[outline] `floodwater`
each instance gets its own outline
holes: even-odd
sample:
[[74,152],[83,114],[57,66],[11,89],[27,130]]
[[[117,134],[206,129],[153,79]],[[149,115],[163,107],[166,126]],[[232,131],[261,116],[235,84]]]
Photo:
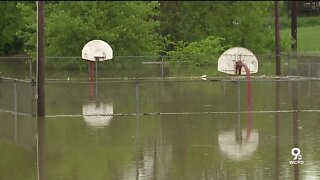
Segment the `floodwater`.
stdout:
[[[246,81],[222,81],[198,80],[194,81],[130,81],[93,83],[70,81],[46,81],[46,118],[37,119],[30,116],[4,112],[0,113],[0,179],[40,179],[65,180],[110,179],[114,180],[143,179],[171,180],[184,179],[311,179],[320,179],[320,151],[319,147],[320,137],[319,109],[320,105],[320,82],[308,80],[272,81],[252,81],[252,112],[248,112]],[[300,148],[299,160],[295,161],[291,152],[292,148]],[[293,166],[289,161],[299,163]]]
[[[320,81],[312,79],[290,78],[277,80],[268,78],[252,79],[252,110],[248,107],[247,94],[247,82],[240,78],[216,80],[211,79],[203,80],[198,76],[214,72],[209,68],[195,72],[182,69],[170,72],[168,68],[141,68],[134,71],[106,71],[105,74],[99,73],[99,77],[122,77],[114,80],[101,80],[89,84],[86,71],[82,75],[54,70],[46,75],[46,117],[39,119],[32,116],[36,112],[35,99],[35,86],[28,82],[0,79],[0,179],[27,180],[86,180],[90,179],[131,180],[145,179],[160,180],[237,179],[241,180],[272,179],[320,179],[320,151],[319,147],[320,137]],[[17,78],[30,77],[29,66],[25,64],[14,67],[1,63],[2,75]],[[304,68],[299,68],[298,75],[320,77],[319,68],[310,64]],[[166,80],[156,79],[134,80],[127,77],[138,77],[191,76],[191,74],[199,78],[185,78]],[[21,66],[25,67],[15,71],[11,70]],[[300,152],[291,150],[298,147]],[[80,80],[74,78],[85,78]]]

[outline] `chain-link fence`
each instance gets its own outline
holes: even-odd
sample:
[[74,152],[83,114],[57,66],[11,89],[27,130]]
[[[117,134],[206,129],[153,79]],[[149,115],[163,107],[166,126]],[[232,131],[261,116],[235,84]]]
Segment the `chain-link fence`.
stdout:
[[[180,57],[178,60],[169,56],[116,56],[111,60],[99,62],[95,64],[95,78],[101,79],[106,78],[129,78],[152,77],[181,77],[200,76],[205,74],[212,77],[221,76],[225,75],[217,70],[217,65],[218,57],[199,56],[189,57]],[[88,80],[89,74],[88,66],[88,61],[84,60],[80,57],[46,57],[46,79],[51,79],[80,80],[78,79]],[[284,54],[280,55],[281,63],[281,74],[287,76],[320,77],[320,56],[308,55],[299,55]],[[26,57],[9,58],[1,57],[0,60],[0,71],[2,76],[23,79],[36,79],[37,75],[37,69],[36,62],[32,62],[30,58]],[[256,76],[264,75],[269,76],[275,75],[276,66],[274,54],[256,54],[259,65],[259,70]],[[202,64],[198,63],[204,58],[209,59],[211,63]]]
[[1,79],[0,77],[0,111],[10,112],[13,113],[20,114],[35,115],[36,110],[35,106],[36,96],[36,85],[34,81],[26,80],[22,80],[7,78],[2,77]]
[[[202,57],[188,57],[177,60],[167,56],[115,56],[112,60],[100,62],[98,62],[95,71],[95,80],[100,83],[91,82],[90,88],[79,84],[76,80],[81,80],[81,82],[88,83],[89,77],[88,66],[88,62],[79,57],[48,57],[46,60],[46,94],[53,94],[59,92],[52,103],[59,104],[56,98],[61,98],[65,100],[69,98],[71,103],[75,99],[81,99],[80,96],[92,96],[92,94],[97,94],[98,86],[105,79],[114,79],[125,80],[139,78],[159,79],[168,77],[180,79],[185,78],[202,76],[222,78],[227,75],[217,71],[217,62],[218,58],[212,60],[212,63],[206,64],[196,64],[195,61]],[[2,77],[0,80],[0,110],[5,111],[35,115],[36,113],[36,84],[35,80],[37,76],[36,71],[36,62],[32,62],[28,57],[22,58],[0,58]],[[281,60],[281,71],[283,76],[300,76],[305,77],[320,78],[320,57],[316,56],[298,55],[282,54],[280,58]],[[259,65],[259,72],[254,76],[271,76],[275,75],[275,54],[256,54]],[[96,104],[92,105],[83,107],[84,114],[90,117],[93,111],[102,110],[108,112],[114,108],[107,104]],[[119,83],[112,82],[112,88],[119,86],[120,89],[124,87]],[[136,112],[134,109],[124,110],[118,113]],[[71,107],[75,104],[84,103],[80,100],[68,105]],[[101,92],[105,93],[111,90],[111,86],[103,85],[109,88]],[[126,104],[130,103],[126,95],[123,100]],[[62,85],[54,84],[55,80]],[[119,90],[114,90],[115,94],[119,93]],[[75,92],[74,88],[75,86],[79,86]],[[72,97],[79,93],[79,97]],[[63,108],[63,104],[56,109]],[[123,86],[127,89],[132,87]],[[134,81],[123,81],[129,83]],[[112,114],[103,112],[102,114]],[[47,112],[51,112],[50,108]],[[94,114],[101,114],[98,112]],[[157,90],[157,88],[151,91]]]
[[[212,77],[221,76],[225,75],[217,70],[217,65],[218,57],[199,56],[174,58],[169,56],[116,56],[111,60],[99,62],[95,64],[95,78],[103,79],[104,78],[129,78],[152,77],[181,77],[200,76],[205,74]],[[88,61],[84,60],[80,57],[46,57],[46,79],[65,79],[74,80],[79,79],[88,80],[89,74],[88,66]],[[302,55],[280,54],[281,64],[281,74],[287,76],[320,77],[320,56],[308,55]],[[21,79],[36,79],[37,75],[37,64],[28,57],[0,57],[0,71],[2,76]],[[256,54],[259,65],[259,70],[256,76],[264,75],[269,76],[275,75],[276,65],[275,54]],[[204,64],[199,63],[204,58],[211,62]]]
[[36,69],[36,63],[31,61],[33,60],[32,59],[28,57],[0,57],[0,75],[7,77],[19,79],[33,79],[35,75]]

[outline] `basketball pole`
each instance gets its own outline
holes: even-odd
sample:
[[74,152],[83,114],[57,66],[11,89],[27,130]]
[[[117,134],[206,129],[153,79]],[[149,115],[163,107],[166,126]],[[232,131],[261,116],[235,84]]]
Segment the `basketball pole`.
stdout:
[[94,76],[94,68],[95,62],[93,61],[89,61],[89,82],[90,80],[89,95],[90,101],[93,101],[94,99],[94,86],[93,82]]
[[45,117],[45,90],[44,86],[45,82],[45,48],[44,25],[44,12],[45,14],[44,5],[44,1],[38,1],[38,31],[37,35],[38,39],[38,60],[37,58],[38,64],[38,78],[37,76],[38,82],[38,94],[37,109],[37,113],[38,117]]
[[251,84],[251,78],[250,71],[247,65],[246,64],[241,62],[242,61],[237,61],[236,64],[236,71],[237,75],[241,75],[241,70],[242,66],[244,68],[246,72],[247,84],[247,94],[248,112],[248,119],[247,130],[246,141],[248,141],[249,140],[251,136],[252,122],[252,101]]
[[95,57],[95,83],[96,81],[95,90],[95,101],[97,101],[98,95],[98,67],[99,57]]

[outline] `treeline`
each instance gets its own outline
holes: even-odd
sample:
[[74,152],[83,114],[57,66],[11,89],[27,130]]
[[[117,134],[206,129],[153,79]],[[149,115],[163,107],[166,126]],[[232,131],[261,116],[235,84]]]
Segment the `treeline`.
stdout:
[[[135,56],[144,55],[179,55],[189,52],[189,55],[209,55],[216,54],[231,46],[243,46],[258,54],[274,51],[274,28],[273,1],[200,1],[87,1],[47,1],[45,5],[45,28],[46,56],[80,56],[82,48],[88,41],[95,39],[101,39],[107,42],[113,47],[115,57],[129,55]],[[34,57],[36,50],[37,8],[35,2],[26,1],[22,2],[12,1],[2,1],[0,8],[1,21],[0,26],[0,55],[5,56],[21,54],[26,54]],[[290,38],[284,37],[282,41],[282,51],[289,47]]]

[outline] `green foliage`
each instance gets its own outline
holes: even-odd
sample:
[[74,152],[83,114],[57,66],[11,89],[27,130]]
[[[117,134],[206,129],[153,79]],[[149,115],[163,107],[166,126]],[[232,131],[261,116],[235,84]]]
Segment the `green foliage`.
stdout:
[[21,12],[22,16],[23,24],[24,24],[16,33],[18,37],[24,41],[24,52],[28,55],[34,60],[36,59],[36,53],[37,47],[36,49],[37,43],[37,35],[36,37],[37,23],[36,25],[37,19],[36,20],[37,15],[35,9],[30,5],[22,3],[17,3],[16,8]]
[[[229,1],[174,1],[170,2],[164,1],[141,2],[137,1],[120,2],[114,1],[109,2],[99,1],[88,2],[84,1],[54,1],[45,3],[45,26],[46,56],[80,56],[83,46],[89,41],[95,39],[101,39],[109,43],[114,51],[114,56],[160,55],[174,55],[173,60],[183,60],[200,65],[214,62],[214,58],[208,58],[216,55],[223,46],[219,37],[223,38],[223,43],[232,46],[241,46],[249,49],[255,53],[266,53],[274,51],[274,29],[273,2]],[[35,60],[37,39],[36,34],[37,23],[36,14],[36,2],[4,2],[0,8],[1,20],[0,27],[0,55],[20,52],[22,45],[25,52]],[[48,64],[56,67],[81,68],[87,65],[75,59],[74,61],[54,61]],[[320,22],[318,17],[298,17],[299,26],[315,25]],[[281,34],[281,51],[286,52],[290,50],[290,34]],[[281,29],[285,28],[290,22],[282,17]],[[285,4],[280,1],[281,15],[285,16]],[[313,43],[307,47],[313,49],[318,46]]]
[[3,1],[2,3],[1,1],[0,12],[1,19],[0,26],[0,55],[6,55],[11,54],[18,53],[21,51],[22,47],[22,41],[17,37],[16,33],[17,31],[22,25],[21,13],[20,12],[16,7],[17,2],[7,1]]
[[[158,2],[118,2],[114,1],[110,2],[98,1],[89,2],[79,1],[67,2],[46,3],[45,10],[45,28],[46,50],[46,56],[80,56],[83,46],[92,39],[100,39],[105,41],[110,44],[114,51],[114,55],[156,55],[161,48],[163,40],[156,31],[160,24],[155,18],[158,14],[157,8]],[[36,11],[30,6],[18,3],[17,7],[22,11],[25,26],[19,31],[18,35],[25,40],[25,50],[27,54],[35,57],[36,33]]]
[[286,34],[282,33],[280,36],[280,52],[290,52],[291,50],[292,39],[290,34]]
[[[234,46],[243,46],[257,53],[268,51],[272,51],[274,47],[270,47],[270,42],[273,38],[273,29],[271,29],[271,21],[267,17],[272,18],[272,4],[271,2],[229,1],[216,1],[212,2],[208,1],[182,1],[168,2],[164,1],[160,3],[160,19],[161,23],[160,30],[162,35],[170,35],[171,41],[176,42],[181,41],[187,41],[189,42],[198,41],[207,37],[208,36],[224,37],[227,44]],[[170,44],[167,48],[172,51],[173,47]]]
[[222,41],[224,41],[224,38],[211,36],[206,37],[208,38],[196,42],[186,43],[188,42],[179,41],[176,45],[176,50],[168,52],[170,56],[172,56],[171,60],[176,61],[190,61],[196,63],[196,65],[216,64],[217,62],[217,56],[225,50],[231,46],[227,46],[223,45]]

